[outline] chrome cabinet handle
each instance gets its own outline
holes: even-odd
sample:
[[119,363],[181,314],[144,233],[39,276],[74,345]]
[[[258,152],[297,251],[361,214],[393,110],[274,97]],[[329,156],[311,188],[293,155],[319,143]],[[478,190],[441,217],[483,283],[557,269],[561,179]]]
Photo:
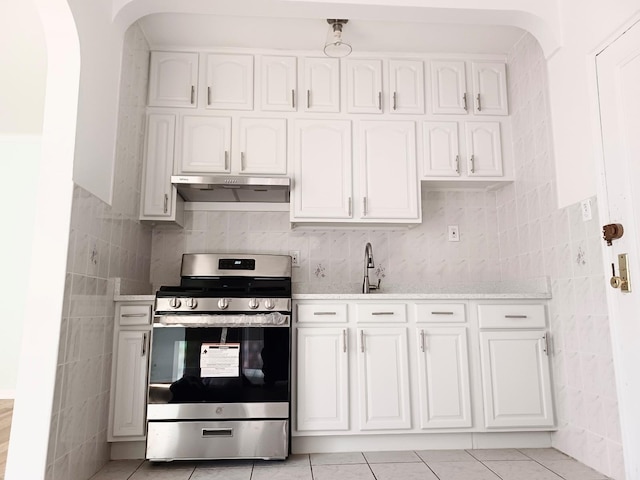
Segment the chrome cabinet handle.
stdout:
[[366,216],[367,214],[367,197],[363,197],[363,216]]
[[388,311],[380,311],[378,312],[372,312],[371,315],[375,316],[390,315],[394,315],[395,313],[396,312]]
[[547,357],[548,355],[549,357],[549,334],[547,333],[546,332],[542,338],[543,342],[543,351]]
[[195,86],[192,85],[191,88],[190,103],[193,105],[195,101]]
[[470,160],[470,173],[475,173],[475,160],[474,155],[471,155]]
[[224,165],[225,170],[228,170],[228,166],[229,154],[228,150],[225,150],[225,167]]
[[382,93],[383,92],[379,91],[378,96],[378,108],[381,112],[382,110]]
[[311,108],[310,107],[310,104],[311,94],[310,90],[307,90],[307,109]]
[[421,351],[424,352],[425,352],[425,339],[424,330],[421,330],[420,333],[420,343]]
[[337,312],[333,311],[322,311],[318,312],[314,312],[313,315],[317,316],[332,315],[330,316],[337,315]]
[[293,109],[295,109],[295,91],[293,88],[291,91],[291,104]]
[[477,110],[478,112],[482,111],[481,104],[481,97],[479,93],[478,93],[476,97],[477,101]]
[[364,330],[360,330],[361,351],[363,354],[365,351],[365,349]]
[[455,160],[456,167],[455,169],[456,173],[460,174],[459,169],[459,155],[456,155]]
[[351,217],[352,215],[352,197],[349,197],[348,202],[348,216]]
[[528,318],[527,315],[505,315],[505,318],[510,319],[523,319]]
[[445,311],[432,311],[431,314],[434,315],[453,315],[454,313],[455,312]]
[[463,96],[463,106],[465,111],[468,111],[467,102],[467,93],[464,93]]
[[241,152],[241,171],[244,171],[245,169],[245,153],[243,152]]
[[146,331],[143,335],[142,346],[141,356],[144,357],[145,357],[146,353],[147,335]]
[[121,317],[125,318],[138,317],[145,317],[148,315],[145,313],[132,313],[128,314],[121,314]]
[[207,88],[207,105],[211,105],[211,88],[209,85]]
[[393,109],[394,111],[397,110],[397,92],[394,92],[393,95]]
[[167,213],[168,211],[168,194],[164,194],[164,208],[163,206],[164,213]]
[[347,351],[347,330],[345,329],[343,329],[343,353],[346,353]]

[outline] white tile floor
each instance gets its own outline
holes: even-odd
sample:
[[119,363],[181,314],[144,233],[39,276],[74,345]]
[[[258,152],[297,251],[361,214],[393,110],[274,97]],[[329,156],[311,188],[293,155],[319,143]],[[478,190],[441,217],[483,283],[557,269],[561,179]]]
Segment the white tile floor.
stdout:
[[488,450],[439,450],[380,452],[292,455],[285,461],[232,461],[176,462],[165,464],[153,464],[136,460],[112,461],[90,480],[323,480],[578,480],[604,480],[608,478],[554,449],[493,449]]

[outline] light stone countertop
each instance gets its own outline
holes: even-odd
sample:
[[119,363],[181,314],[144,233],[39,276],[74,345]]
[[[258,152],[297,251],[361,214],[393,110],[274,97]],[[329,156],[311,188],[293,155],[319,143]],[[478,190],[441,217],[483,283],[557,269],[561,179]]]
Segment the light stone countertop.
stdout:
[[145,301],[155,301],[155,294],[140,294],[138,295],[114,295],[114,301],[126,302]]
[[547,300],[551,298],[551,294],[544,292],[535,292],[533,293],[386,293],[352,294],[327,293],[315,294],[293,294],[293,300],[361,300],[374,301],[378,300],[382,301],[389,300],[478,300],[489,299],[498,300],[502,299],[507,300]]

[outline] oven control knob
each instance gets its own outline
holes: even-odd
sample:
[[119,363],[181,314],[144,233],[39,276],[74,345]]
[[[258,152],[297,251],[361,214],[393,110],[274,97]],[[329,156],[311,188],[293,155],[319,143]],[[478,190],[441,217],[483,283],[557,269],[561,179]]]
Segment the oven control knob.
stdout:
[[271,299],[266,299],[264,305],[267,310],[272,310],[274,309],[276,304],[275,300]]
[[179,298],[174,297],[169,300],[169,306],[172,308],[176,309],[180,307],[181,306],[181,302]]
[[220,310],[224,310],[228,308],[229,304],[229,300],[226,298],[220,298],[217,303],[218,307]]
[[248,305],[250,309],[257,309],[259,306],[259,300],[255,298],[253,298],[249,300],[249,305]]
[[185,301],[186,306],[191,309],[192,309],[196,308],[197,304],[198,304],[196,299],[194,298],[187,298]]

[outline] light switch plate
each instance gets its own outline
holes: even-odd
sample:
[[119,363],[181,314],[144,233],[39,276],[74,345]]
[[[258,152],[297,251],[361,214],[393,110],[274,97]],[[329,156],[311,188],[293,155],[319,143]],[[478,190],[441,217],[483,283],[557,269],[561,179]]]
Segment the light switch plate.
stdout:
[[459,234],[458,225],[451,225],[449,226],[448,227],[448,241],[453,242],[459,242]]
[[582,218],[584,222],[588,221],[592,219],[591,201],[590,199],[586,199],[581,202],[581,208]]

